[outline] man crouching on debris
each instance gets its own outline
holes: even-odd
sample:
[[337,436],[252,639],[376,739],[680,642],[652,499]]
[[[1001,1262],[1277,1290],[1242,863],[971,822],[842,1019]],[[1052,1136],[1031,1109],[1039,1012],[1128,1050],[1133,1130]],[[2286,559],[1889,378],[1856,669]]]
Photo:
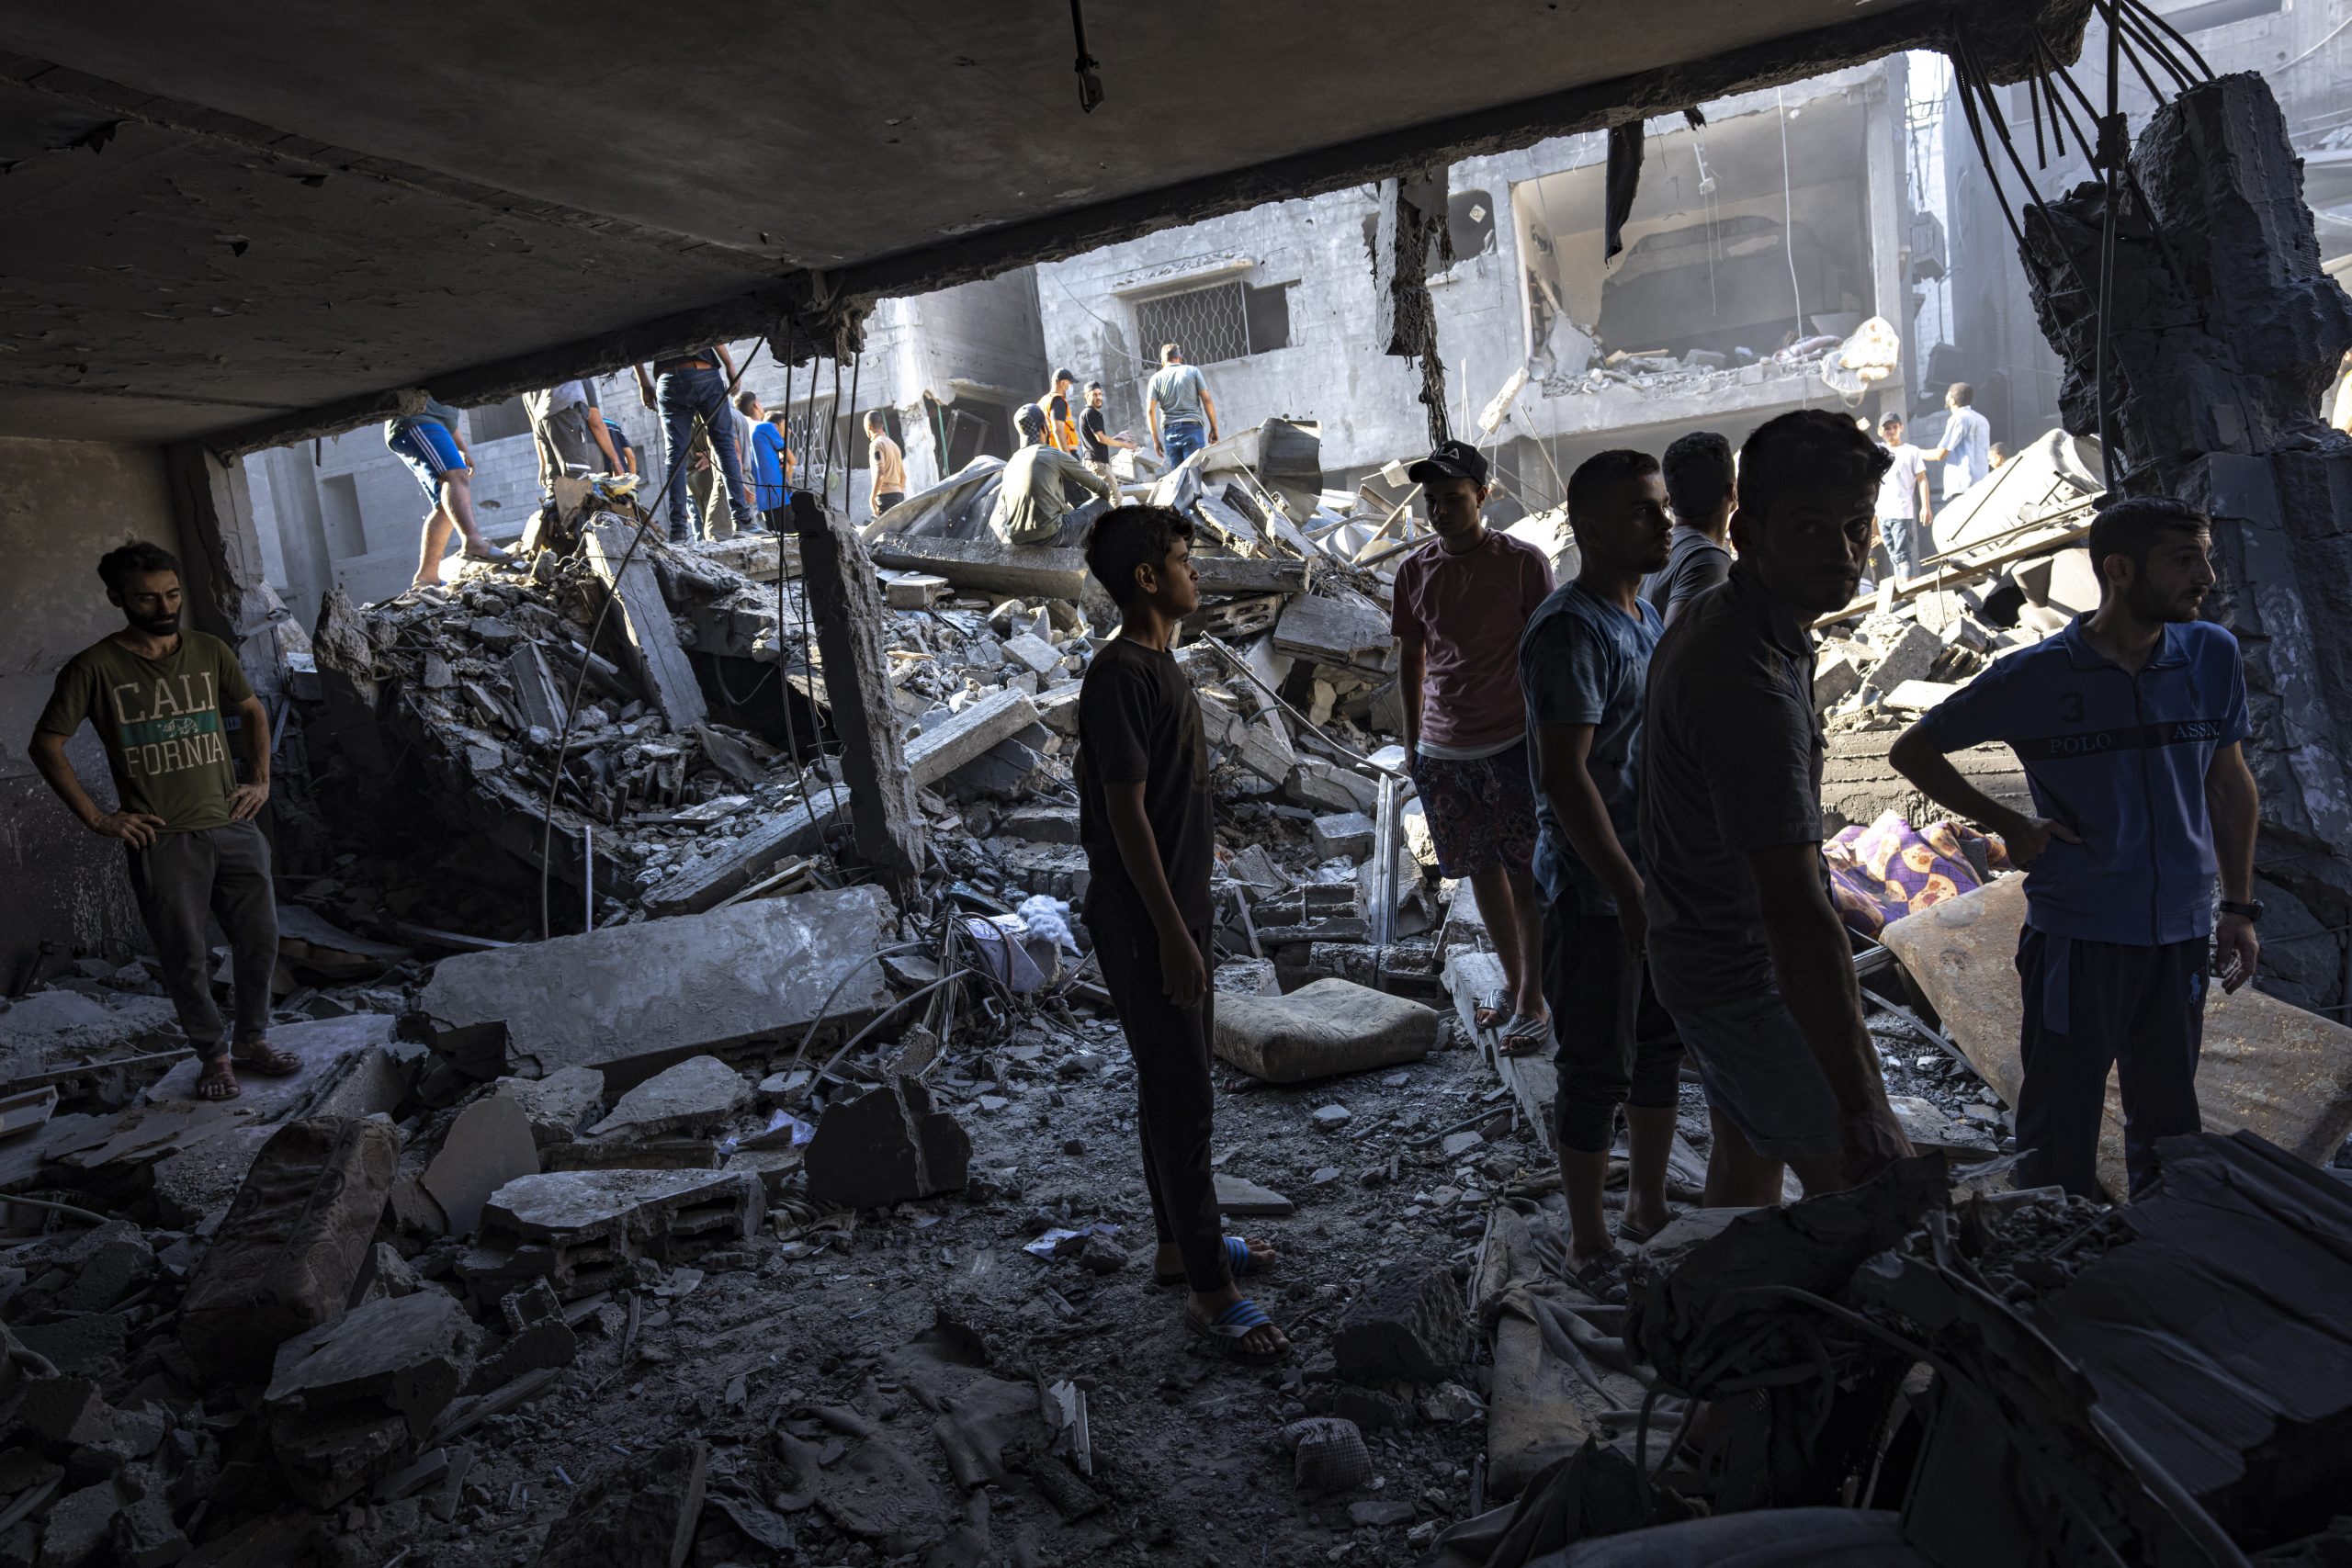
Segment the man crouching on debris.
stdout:
[[1209,984],[1213,827],[1206,745],[1197,700],[1170,650],[1178,622],[1198,606],[1197,573],[1190,565],[1192,525],[1181,513],[1162,507],[1129,505],[1108,512],[1091,526],[1085,550],[1090,570],[1122,610],[1121,630],[1093,657],[1080,692],[1075,777],[1080,799],[1080,835],[1091,874],[1084,909],[1099,964],[1136,1065],[1144,1171],[1157,1229],[1156,1280],[1190,1286],[1185,1325],[1235,1360],[1262,1365],[1286,1354],[1289,1341],[1233,1280],[1275,1261],[1270,1247],[1222,1235],[1211,1167],[1213,993]]
[[1665,1183],[1677,1125],[1680,1044],[1647,979],[1635,773],[1647,671],[1665,621],[1640,592],[1644,577],[1668,566],[1674,532],[1659,461],[1638,450],[1597,453],[1570,475],[1566,501],[1581,559],[1578,577],[1547,596],[1527,625],[1518,653],[1539,802],[1534,874],[1544,892],[1544,977],[1559,1064],[1555,1130],[1571,1235],[1569,1276],[1579,1288],[1603,1303],[1623,1300],[1623,1262],[1604,1216],[1603,1196],[1617,1111],[1624,1107],[1630,1156],[1626,1202],[1618,1234],[1634,1244],[1647,1240],[1670,1221]]
[[[2008,653],[1904,733],[1890,750],[1889,762],[1936,801],[2002,835],[2011,861],[2026,868],[2027,915],[2015,963],[2022,982],[2020,1052],[2024,1073],[2016,1106],[2019,1187],[2054,1184],[2097,1201],[2098,1143],[2110,1066],[2120,1074],[2129,1188],[2136,1195],[2157,1175],[2156,1140],[2201,1129],[2195,1088],[2209,963],[2230,992],[2252,978],[2259,959],[2253,879],[2258,811],[2256,784],[2241,749],[2251,728],[2241,652],[2228,630],[2197,617],[2213,581],[2209,520],[2177,500],[2135,497],[2110,504],[2092,523],[2087,547],[2102,590],[2098,608],[2035,645]],[[1967,782],[1945,754],[1990,740],[2010,744],[2028,775],[2035,816],[2000,805]],[[2217,872],[2222,894],[2218,930],[2211,912]]]
[[[273,1077],[300,1071],[300,1059],[272,1048],[266,1040],[278,941],[268,843],[254,818],[268,797],[271,753],[268,717],[229,646],[203,633],[180,629],[182,594],[178,560],[156,545],[134,541],[108,553],[97,564],[109,601],[123,609],[128,625],[77,654],[61,671],[28,748],[33,765],[69,808],[91,831],[125,841],[132,887],[183,1031],[203,1062],[195,1094],[203,1100],[231,1100],[239,1094],[235,1066]],[[87,717],[105,749],[119,805],[109,812],[90,798],[65,753],[66,741]],[[229,937],[234,962],[235,1035],[231,1046],[212,998],[209,925],[216,915]],[[225,735],[223,704],[236,715],[249,782],[239,784]]]
[[1812,702],[1815,655],[1810,622],[1850,601],[1871,544],[1878,484],[1891,458],[1848,419],[1815,409],[1770,420],[1743,445],[1731,533],[1738,555],[1725,581],[1689,601],[1662,637],[1650,665],[1638,789],[1652,979],[1707,1090],[1714,1137],[1704,1196],[1708,1206],[1764,1206],[1781,1201],[1783,1163],[1793,1167],[1809,1195],[1856,1185],[1912,1151],[1888,1104],[1876,1050],[1863,1020],[1849,945],[1820,860],[1823,738]]

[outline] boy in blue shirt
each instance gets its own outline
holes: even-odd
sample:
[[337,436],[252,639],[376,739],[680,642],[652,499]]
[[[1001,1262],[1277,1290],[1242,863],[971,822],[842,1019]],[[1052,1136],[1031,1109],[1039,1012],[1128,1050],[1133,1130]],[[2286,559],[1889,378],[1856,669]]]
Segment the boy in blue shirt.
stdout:
[[[2155,1141],[2201,1127],[2194,1087],[2209,968],[2233,992],[2254,976],[2259,956],[2252,885],[2258,798],[2241,745],[2250,733],[2243,664],[2234,637],[2197,614],[2213,581],[2209,519],[2177,500],[2135,497],[2110,504],[2093,523],[2087,546],[2103,591],[2098,609],[2036,645],[2008,654],[1898,738],[1888,761],[1932,798],[2002,834],[2013,862],[2027,868],[2028,915],[2017,958],[2024,1000],[2020,1043],[2024,1075],[2016,1109],[2020,1186],[2052,1184],[2097,1199],[2097,1145],[2110,1064],[2120,1072],[2130,1186],[2136,1194],[2156,1177]],[[2000,806],[1965,781],[1945,754],[1993,739],[2011,744],[2029,776],[2036,816]],[[2217,873],[2222,893],[2218,929],[2211,917]]]

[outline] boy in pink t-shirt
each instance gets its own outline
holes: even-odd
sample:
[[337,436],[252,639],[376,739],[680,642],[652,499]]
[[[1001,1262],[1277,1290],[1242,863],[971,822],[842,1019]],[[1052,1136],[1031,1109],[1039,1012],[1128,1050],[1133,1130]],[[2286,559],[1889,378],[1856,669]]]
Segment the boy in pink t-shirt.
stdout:
[[1489,493],[1487,459],[1468,443],[1446,441],[1408,472],[1421,486],[1435,537],[1405,558],[1394,581],[1392,626],[1401,649],[1401,686],[1409,765],[1444,875],[1469,880],[1505,973],[1508,1012],[1500,1021],[1500,1049],[1511,1055],[1547,1046],[1550,1023],[1542,990],[1542,904],[1531,874],[1536,826],[1518,659],[1520,634],[1554,586],[1548,561],[1537,547],[1487,527],[1480,511]]

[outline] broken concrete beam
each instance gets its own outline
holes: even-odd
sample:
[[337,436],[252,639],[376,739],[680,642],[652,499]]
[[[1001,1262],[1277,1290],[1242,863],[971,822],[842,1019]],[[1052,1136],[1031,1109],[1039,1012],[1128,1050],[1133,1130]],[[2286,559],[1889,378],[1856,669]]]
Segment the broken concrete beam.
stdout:
[[673,917],[702,913],[770,874],[784,857],[823,848],[839,818],[847,793],[819,787],[808,802],[792,806],[711,856],[695,863],[646,893],[640,899],[649,915]]
[[542,1173],[511,1181],[484,1206],[481,1241],[458,1260],[458,1273],[481,1299],[493,1300],[543,1277],[561,1300],[573,1300],[627,1281],[638,1258],[666,1264],[686,1261],[713,1247],[746,1240],[765,1214],[765,1192],[758,1178],[748,1171],[602,1169]]
[[712,1055],[693,1056],[651,1077],[624,1094],[608,1115],[589,1129],[590,1136],[628,1140],[679,1134],[708,1136],[749,1103],[752,1092],[740,1073]]
[[[877,566],[937,575],[960,589],[983,591],[1035,603],[1043,599],[1080,600],[1089,581],[1082,550],[1073,547],[1012,546],[992,538],[960,540],[892,533],[876,536],[868,549]],[[1265,559],[1201,554],[1193,559],[1204,594],[1299,593],[1308,586],[1308,564],[1303,559]]]
[[[1482,1031],[1476,1021],[1476,1008],[1501,1004],[1509,1011],[1501,962],[1492,952],[1454,949],[1445,958],[1441,978],[1455,1007],[1457,1022],[1464,1036],[1479,1043],[1520,1108],[1522,1122],[1548,1155],[1558,1074],[1550,1051],[1513,1056],[1494,1052],[1491,1030]],[[1457,903],[1467,888],[1456,887]]]
[[835,1099],[828,1107],[805,1154],[810,1198],[820,1203],[859,1209],[881,1207],[964,1187],[970,1156],[970,1139],[953,1114],[933,1109],[928,1090],[918,1078],[901,1077],[893,1084],[876,1086],[853,1098]]
[[683,734],[707,718],[707,704],[689,661],[679,643],[670,611],[644,552],[629,558],[630,527],[616,522],[600,525],[585,533],[586,559],[615,599],[615,616],[628,650],[635,675],[673,733]]
[[1301,758],[1291,771],[1285,784],[1286,792],[1292,800],[1318,812],[1362,812],[1369,815],[1377,806],[1377,785],[1349,769],[1339,767],[1317,758]]
[[1303,594],[1292,600],[1284,609],[1272,633],[1273,647],[1282,651],[1333,665],[1381,665],[1393,642],[1386,615],[1361,595],[1345,592],[1341,597]]
[[1421,1059],[1437,1042],[1438,1010],[1348,980],[1318,980],[1285,997],[1219,997],[1216,1000],[1216,1055],[1256,1078],[1273,1084],[1295,1084]]
[[493,1093],[469,1104],[451,1123],[442,1145],[421,1176],[422,1186],[439,1207],[450,1235],[470,1237],[478,1225],[482,1206],[492,1195],[514,1179],[539,1171],[540,1162],[531,1120],[516,1100]]
[[910,742],[905,749],[905,763],[910,779],[918,787],[931,786],[955,771],[974,761],[1020,731],[1038,722],[1037,709],[1028,694],[1015,690],[997,690],[942,721]]
[[[2230,995],[2209,986],[2196,1089],[2206,1132],[2249,1130],[2314,1166],[2330,1160],[2352,1132],[2352,1030],[2247,987]],[[1889,923],[1882,938],[1941,1016],[1945,1032],[2004,1101],[2014,1106],[2023,1076],[2018,1046],[2021,995],[2014,960],[2025,910],[2022,874],[2010,874],[1983,887]],[[2100,1140],[2100,1180],[2119,1200],[2127,1189],[2122,1154],[2120,1097],[2111,1074]]]
[[1374,1273],[1343,1314],[1333,1337],[1332,1349],[1340,1376],[1366,1385],[1399,1381],[1423,1383],[1442,1382],[1464,1359],[1468,1347],[1463,1294],[1448,1269],[1426,1259],[1414,1258],[1386,1263]]
[[506,663],[510,688],[526,726],[546,728],[551,735],[561,731],[569,709],[537,644],[526,642],[510,652]]
[[859,857],[892,882],[911,878],[922,854],[922,831],[904,757],[882,631],[888,615],[875,570],[854,528],[805,491],[792,497],[793,518],[801,556],[804,585],[826,681],[830,723],[842,742],[840,759]]
[[707,1445],[698,1439],[681,1438],[669,1443],[648,1457],[617,1464],[575,1495],[570,1507],[550,1529],[536,1560],[538,1568],[682,1568],[692,1550],[704,1502]]
[[401,1137],[390,1122],[367,1119],[319,1118],[288,1123],[263,1146],[182,1299],[178,1336],[191,1360],[209,1377],[251,1384],[267,1377],[279,1346],[301,1332],[340,1317],[359,1274],[398,1168]]
[[1318,860],[1340,857],[1360,862],[1373,853],[1375,826],[1372,818],[1357,810],[1325,814],[1316,818],[1312,824],[1313,851]]
[[829,1020],[852,1025],[870,1018],[888,999],[881,972],[868,960],[889,941],[895,915],[886,891],[871,885],[749,901],[708,913],[647,921],[443,959],[420,1000],[441,1048],[483,1077],[548,1075],[571,1066],[598,1066],[608,1089],[626,1089],[687,1057],[806,1029],[832,994]]
[[327,1508],[404,1461],[464,1384],[472,1369],[481,1334],[456,1298],[438,1288],[368,1302],[336,1322],[306,1331],[281,1347],[263,1401],[279,1468],[306,1503]]

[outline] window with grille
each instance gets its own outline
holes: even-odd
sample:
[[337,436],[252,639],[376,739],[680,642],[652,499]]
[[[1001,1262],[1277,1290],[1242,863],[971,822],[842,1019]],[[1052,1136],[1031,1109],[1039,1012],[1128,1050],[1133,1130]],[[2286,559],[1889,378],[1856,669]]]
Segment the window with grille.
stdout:
[[1288,283],[1262,288],[1235,280],[1135,302],[1138,339],[1155,353],[1160,344],[1178,344],[1186,360],[1196,365],[1218,363],[1289,346]]

